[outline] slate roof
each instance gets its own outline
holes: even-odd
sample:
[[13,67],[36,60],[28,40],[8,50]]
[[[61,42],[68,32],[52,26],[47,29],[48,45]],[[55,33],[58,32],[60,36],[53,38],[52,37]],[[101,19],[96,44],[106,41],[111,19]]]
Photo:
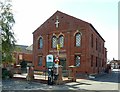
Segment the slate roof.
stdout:
[[15,46],[16,48],[15,52],[16,51],[26,53],[32,53],[32,49],[29,49],[30,47],[26,45],[17,45]]

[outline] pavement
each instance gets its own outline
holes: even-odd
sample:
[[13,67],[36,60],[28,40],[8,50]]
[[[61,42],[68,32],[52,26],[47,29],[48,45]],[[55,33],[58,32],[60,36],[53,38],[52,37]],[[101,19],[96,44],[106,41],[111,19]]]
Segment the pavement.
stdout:
[[66,83],[61,85],[50,85],[44,84],[37,82],[32,82],[21,80],[10,79],[2,80],[2,88],[3,92],[9,92],[7,91],[12,90],[12,92],[17,91],[15,92],[28,91],[26,92],[30,91],[32,92],[34,91],[32,90],[37,91],[41,90],[45,92],[48,91],[53,91],[51,92],[56,91],[54,92],[59,91],[63,91],[68,90],[68,92],[72,91],[73,92],[73,91],[84,92],[100,92],[104,90],[106,92],[118,92],[118,91],[120,88],[120,72],[119,70],[115,70],[113,71],[109,74],[104,75],[97,78],[91,79],[77,79],[77,81],[75,82]]

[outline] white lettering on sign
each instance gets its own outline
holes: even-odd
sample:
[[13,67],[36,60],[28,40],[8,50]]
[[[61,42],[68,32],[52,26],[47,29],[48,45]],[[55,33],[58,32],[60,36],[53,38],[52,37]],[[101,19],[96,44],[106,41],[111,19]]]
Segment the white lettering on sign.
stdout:
[[[48,52],[59,52],[56,50],[51,50]],[[66,50],[60,50],[60,52],[66,52]]]

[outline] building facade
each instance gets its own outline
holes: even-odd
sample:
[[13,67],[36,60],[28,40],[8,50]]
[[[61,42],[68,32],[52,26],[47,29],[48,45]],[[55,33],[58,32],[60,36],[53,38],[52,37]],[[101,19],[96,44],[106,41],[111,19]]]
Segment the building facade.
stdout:
[[[23,61],[25,61],[27,63],[32,63],[30,64],[34,63],[31,61],[33,61],[32,57],[33,59],[32,55],[33,57],[32,53],[32,49],[30,49],[30,46],[18,45],[16,45],[16,48],[14,52],[15,64],[19,64]],[[32,48],[32,47],[31,46],[31,48]]]
[[76,67],[76,71],[80,73],[98,73],[102,72],[105,68],[106,67],[107,53],[106,49],[104,46],[105,41],[92,25],[92,24],[89,23],[59,11],[57,11],[39,27],[33,32],[33,61],[35,69],[36,70],[44,70],[46,67],[46,56],[49,54],[51,54],[55,57],[57,54],[58,53],[56,48],[58,43],[60,46],[59,55],[60,63],[63,67],[64,70],[69,69],[70,64],[71,65],[75,65]]
[[[23,61],[27,63],[25,64],[33,64],[32,60],[33,61],[32,57],[33,59],[32,48],[32,44],[31,46],[19,45],[15,45],[15,48],[12,54],[13,54],[13,59],[14,57],[13,61],[14,60],[12,64],[13,65],[15,66],[13,67],[19,66],[22,61],[23,63]],[[3,63],[2,67],[6,68],[7,66],[8,68],[9,63]]]
[[111,68],[112,69],[120,69],[120,60],[116,60],[114,59],[110,62]]

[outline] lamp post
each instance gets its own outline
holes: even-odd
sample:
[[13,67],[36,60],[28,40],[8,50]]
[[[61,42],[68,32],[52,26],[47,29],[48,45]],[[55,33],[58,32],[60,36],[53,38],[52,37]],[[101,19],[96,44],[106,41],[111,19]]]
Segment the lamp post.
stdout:
[[[59,38],[57,36],[57,57],[59,57],[60,44],[59,43]],[[60,17],[56,16],[56,23],[55,21],[56,30],[58,30],[59,25],[60,21],[59,23],[59,18]]]
[[57,44],[57,55],[59,56],[60,44]]
[[[59,53],[60,49],[59,37],[57,37],[57,49],[56,47],[57,51],[57,54],[55,60],[55,66],[54,67],[56,71],[55,76],[55,83],[58,84],[62,83],[62,67],[60,66],[59,65],[60,60],[59,59],[60,51]],[[56,22],[55,23],[56,27],[56,31],[58,31],[59,23],[60,23],[58,19],[58,16],[56,16]]]
[[59,62],[59,55],[60,45],[58,43],[58,38],[57,40],[57,49],[56,47],[57,51],[55,58],[55,62],[54,60],[55,64],[54,68],[55,66],[56,68],[56,74],[58,74],[58,69],[60,60]]
[[[57,48],[56,48],[57,50],[57,54],[55,58],[55,62],[54,60],[55,64],[54,66],[55,68],[55,74],[56,78],[54,79],[58,80],[59,72],[58,67],[59,69],[59,61],[60,63],[59,58],[59,52],[60,48],[59,39],[57,36]],[[59,25],[58,16],[56,16],[56,23],[55,21],[56,30],[58,30]]]

